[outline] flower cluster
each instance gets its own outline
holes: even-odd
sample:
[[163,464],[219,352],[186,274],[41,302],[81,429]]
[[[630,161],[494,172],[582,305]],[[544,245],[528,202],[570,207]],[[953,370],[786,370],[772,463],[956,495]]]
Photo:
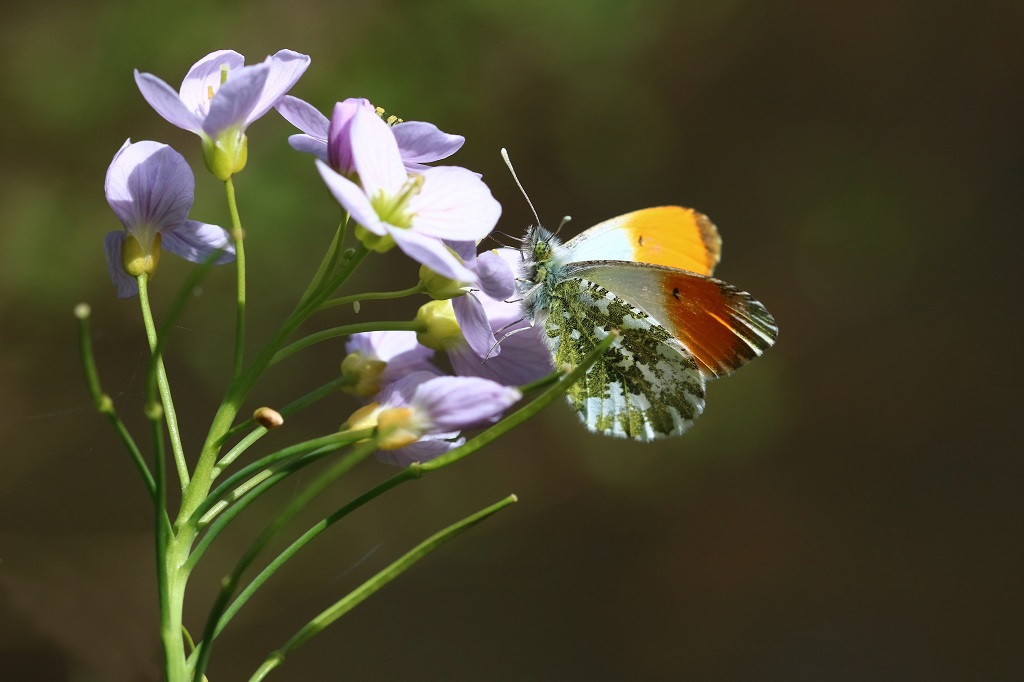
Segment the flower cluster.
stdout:
[[[510,249],[476,250],[495,226],[502,210],[479,174],[457,166],[427,165],[450,158],[466,141],[427,122],[386,119],[367,99],[351,98],[335,103],[329,119],[312,105],[287,94],[308,66],[310,57],[284,49],[257,65],[245,66],[243,55],[222,49],[203,58],[190,69],[177,92],[153,74],[135,72],[136,82],[146,100],[170,123],[199,135],[207,170],[227,183],[246,166],[248,143],[247,128],[272,107],[302,132],[288,138],[292,148],[314,156],[315,166],[326,187],[355,224],[355,236],[367,251],[382,253],[395,247],[420,264],[421,290],[432,298],[415,316],[421,331],[370,332],[351,336],[341,368],[348,390],[364,402],[345,423],[348,429],[376,428],[380,458],[400,465],[433,458],[464,442],[461,431],[495,422],[522,396],[517,387],[540,379],[552,371],[550,354],[537,330],[525,319],[513,298],[520,254]],[[138,295],[140,278],[154,275],[162,248],[194,262],[226,263],[241,257],[241,233],[187,218],[193,202],[194,177],[184,158],[169,146],[152,141],[128,142],[116,154],[107,173],[106,197],[125,228],[106,237],[107,268],[121,298]],[[454,374],[445,374],[435,362],[438,350],[444,353]]]

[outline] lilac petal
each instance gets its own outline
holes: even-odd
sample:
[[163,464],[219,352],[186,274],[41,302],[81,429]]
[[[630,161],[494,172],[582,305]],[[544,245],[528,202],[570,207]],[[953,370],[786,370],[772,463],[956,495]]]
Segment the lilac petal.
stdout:
[[387,231],[367,197],[359,186],[333,170],[324,161],[316,160],[316,166],[329,190],[344,209],[348,211],[354,221],[372,233],[383,236]]
[[443,159],[450,156],[463,146],[465,140],[464,136],[448,134],[441,131],[434,124],[417,121],[398,123],[390,128],[395,137],[404,162],[427,163]]
[[492,249],[479,255],[476,261],[476,270],[480,287],[483,292],[492,299],[503,300],[511,299],[515,292],[515,275],[513,270],[504,259]]
[[408,180],[408,176],[403,165],[396,141],[386,123],[375,113],[361,106],[355,112],[351,126],[351,144],[354,166],[367,196],[376,196],[379,191],[383,191],[386,196],[393,196],[399,192]]
[[232,71],[229,78],[217,92],[210,104],[209,112],[203,123],[203,130],[210,138],[216,138],[222,133],[232,128],[244,129],[248,122],[248,118],[259,99],[270,71],[269,65],[261,64],[256,66],[244,67]]
[[470,171],[457,167],[436,167],[423,172],[424,182],[421,192],[410,200],[410,211],[415,214],[413,229],[428,235],[458,241],[481,240],[493,229],[501,212],[501,206],[493,197],[485,184]]
[[472,376],[490,379],[504,385],[520,386],[536,381],[550,374],[554,369],[550,350],[545,342],[543,327],[537,326],[531,327],[527,321],[496,333],[501,355],[488,357],[483,360],[468,346],[451,350],[447,353],[455,373],[461,376]]
[[435,272],[451,279],[461,282],[473,282],[476,278],[474,273],[461,264],[458,260],[444,245],[440,240],[417,233],[413,230],[408,229],[394,228],[385,224],[385,228],[400,249],[416,261],[426,266]]
[[227,231],[221,227],[187,219],[184,224],[174,230],[163,230],[162,235],[162,248],[190,261],[195,262],[204,262],[214,251],[221,250],[221,254],[214,262],[215,266],[230,262],[235,261],[235,248]]
[[333,108],[328,127],[327,139],[328,151],[328,162],[330,166],[339,172],[348,175],[352,174],[355,170],[352,150],[351,125],[357,110],[364,108],[370,111],[374,111],[373,107],[368,100],[361,98],[349,98],[341,102],[337,102]]
[[289,136],[288,141],[292,148],[299,152],[312,154],[324,162],[328,162],[328,149],[326,141],[320,140],[312,136],[304,134],[297,134]]
[[138,294],[138,285],[137,280],[126,273],[122,263],[122,245],[126,236],[125,232],[121,231],[107,233],[104,239],[104,245],[109,275],[116,288],[118,298],[129,298]]
[[469,428],[497,421],[505,410],[523,397],[518,389],[475,377],[439,377],[420,384],[415,391],[412,403],[414,408],[428,415],[435,431],[451,431]]
[[439,372],[430,362],[435,352],[418,343],[415,332],[401,331],[381,331],[353,334],[345,346],[348,353],[359,353],[366,357],[372,358],[386,362],[386,367],[378,379],[379,385],[384,387],[414,372],[429,372],[435,376]]
[[458,432],[440,434],[432,434],[423,437],[418,441],[406,447],[388,451],[378,451],[375,456],[379,461],[399,466],[408,466],[416,462],[423,463],[444,454],[465,443],[466,438],[456,438]]
[[230,77],[231,71],[243,68],[244,60],[243,55],[231,50],[219,50],[209,54],[194,64],[184,78],[180,88],[180,99],[184,106],[201,120],[205,118],[210,109],[211,97],[218,92],[222,83],[222,67],[226,67]]
[[245,121],[246,126],[262,116],[280,100],[294,85],[310,64],[310,56],[286,49],[279,51],[264,62],[269,66],[270,71],[258,101]]
[[445,240],[445,244],[450,248],[468,265],[475,262],[476,256],[476,249],[477,245],[475,241],[459,241]]
[[488,321],[486,314],[482,305],[474,295],[468,294],[456,298],[452,300],[454,314],[464,337],[472,350],[482,359],[500,353],[499,348],[495,346],[496,340]]
[[318,110],[307,102],[293,96],[283,96],[274,106],[284,119],[309,136],[320,139],[326,143],[330,121]]
[[172,124],[185,130],[198,134],[202,133],[202,118],[191,110],[182,101],[178,94],[168,85],[163,81],[150,73],[140,73],[137,69],[134,73],[136,82],[143,96],[159,115]]
[[180,154],[167,145],[151,141],[144,141],[124,146],[115,156],[107,172],[105,183],[105,194],[111,207],[128,230],[174,228],[184,222],[193,202],[194,192],[194,179],[191,169]]

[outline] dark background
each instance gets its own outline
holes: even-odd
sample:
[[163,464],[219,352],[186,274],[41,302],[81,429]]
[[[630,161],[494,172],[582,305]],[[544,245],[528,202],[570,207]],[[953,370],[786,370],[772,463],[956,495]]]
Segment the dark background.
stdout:
[[[0,678],[86,682],[154,679],[158,657],[150,513],[136,472],[84,392],[74,340],[73,304],[91,302],[101,376],[127,421],[139,432],[145,345],[136,302],[115,299],[102,256],[102,235],[119,227],[101,192],[106,166],[125,138],[161,140],[184,152],[197,172],[196,219],[228,224],[222,189],[202,168],[197,137],[168,125],[145,104],[132,79],[132,68],[155,73],[176,87],[192,62],[216,48],[236,48],[252,63],[285,46],[312,55],[312,66],[292,92],[325,110],[347,96],[365,96],[408,120],[428,120],[469,140],[453,161],[482,173],[505,210],[498,229],[519,235],[532,218],[497,154],[506,145],[544,221],[574,216],[569,232],[634,209],[671,202],[695,207],[713,216],[726,240],[719,276],[756,294],[780,321],[779,345],[738,376],[710,385],[708,412],[685,437],[646,446],[590,436],[562,404],[459,465],[393,492],[332,530],[266,586],[218,642],[210,672],[212,682],[246,679],[264,656],[320,610],[435,530],[514,491],[521,502],[431,556],[295,654],[270,680],[415,679],[999,680],[1024,678],[1019,421],[1021,220],[1024,203],[1024,4],[1011,0],[968,3],[707,1],[297,2],[285,3],[28,3],[4,10],[0,145]],[[286,146],[291,127],[273,113],[250,127],[250,165],[237,180],[250,272],[250,348],[258,348],[304,288],[328,241],[338,212],[310,163]],[[194,454],[227,381],[233,326],[233,272],[225,267],[204,283],[177,330],[167,360],[187,446]],[[291,482],[243,515],[192,577],[187,622],[198,631],[217,581],[270,515],[300,488]],[[268,373],[247,405],[281,404],[336,375],[342,345],[324,343]],[[261,442],[259,453],[336,429],[354,406],[338,395]],[[371,461],[331,491],[290,532],[295,533],[394,471]],[[415,266],[394,254],[370,261],[349,292],[412,285]],[[159,316],[188,269],[169,255],[152,287]],[[361,319],[407,319],[418,301],[363,305]],[[312,320],[308,330],[340,324],[352,314],[335,309]]]

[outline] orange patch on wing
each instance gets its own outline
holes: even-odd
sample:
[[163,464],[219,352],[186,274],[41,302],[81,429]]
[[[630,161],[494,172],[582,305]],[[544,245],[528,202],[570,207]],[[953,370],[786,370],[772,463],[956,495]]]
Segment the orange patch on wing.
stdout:
[[629,235],[634,251],[634,261],[649,263],[685,270],[703,275],[711,275],[720,258],[721,250],[721,239],[715,226],[705,215],[691,209],[674,206],[667,206],[640,210],[623,216],[623,227]]
[[762,305],[744,293],[718,280],[681,273],[666,274],[662,284],[668,301],[665,306],[670,316],[671,330],[693,355],[704,373],[710,376],[721,376],[729,373],[760,354],[773,343],[777,332],[774,321]]

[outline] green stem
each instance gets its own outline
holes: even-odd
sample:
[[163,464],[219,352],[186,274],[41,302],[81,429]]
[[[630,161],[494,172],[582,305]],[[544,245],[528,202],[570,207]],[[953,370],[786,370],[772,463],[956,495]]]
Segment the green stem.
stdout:
[[[187,521],[206,496],[212,484],[212,474],[224,436],[230,429],[246,396],[260,375],[269,365],[274,355],[294,331],[335,289],[326,287],[313,296],[306,304],[300,304],[243,374],[233,381],[212,422],[194,471],[193,480],[183,493],[183,501],[176,522],[179,526]],[[352,274],[370,252],[363,246],[343,264],[341,270],[332,277],[331,284],[338,287]],[[190,543],[192,538],[183,536],[182,543]]]
[[256,672],[250,678],[250,682],[258,682],[264,679],[268,673],[282,664],[287,657],[342,616],[403,573],[420,560],[441,546],[502,509],[517,501],[515,494],[510,496],[434,534],[317,616],[304,626],[278,650],[272,652]]
[[339,257],[341,253],[348,221],[348,216],[338,225],[331,243],[317,271],[299,300],[302,304],[319,288],[324,277],[335,268]]
[[[335,441],[324,445],[306,454],[266,469],[231,491],[226,500],[220,501],[204,514],[199,524],[199,528],[209,527],[185,562],[184,567],[189,572],[198,563],[209,546],[231,521],[246,508],[271,488],[289,476],[350,444],[345,441]],[[363,435],[370,435],[367,431]]]
[[77,322],[79,349],[87,386],[97,411],[107,418],[130,455],[143,480],[150,497],[155,504],[157,500],[156,486],[151,472],[133,438],[124,424],[117,414],[112,399],[102,389],[93,354],[89,327],[90,307],[83,303],[76,306],[75,311]]
[[233,377],[237,378],[241,373],[244,354],[245,321],[246,307],[246,279],[244,245],[244,232],[241,225],[232,177],[228,177],[225,181],[225,187],[231,222],[231,235],[235,246],[237,282],[236,333],[234,350]]
[[[279,414],[286,419],[342,388],[353,383],[355,379],[350,376],[340,376],[292,402],[279,410]],[[253,430],[222,457],[215,465],[212,472],[212,478],[216,479],[228,466],[250,446],[269,431],[264,426],[256,426]],[[221,443],[240,431],[255,426],[255,421],[251,418],[231,429],[223,438]]]
[[426,331],[426,323],[414,321],[373,322],[359,323],[332,328],[315,333],[296,341],[277,352],[269,364],[273,365],[305,348],[329,339],[365,332],[382,331],[408,331],[421,332]]
[[356,303],[368,300],[384,300],[401,298],[426,292],[426,286],[421,282],[407,289],[387,292],[373,292],[356,295],[345,296],[332,299],[326,301],[320,305],[319,309],[322,310],[342,305]]
[[235,591],[240,577],[271,540],[301,511],[330,485],[377,449],[376,439],[369,441],[358,447],[351,453],[341,458],[331,467],[315,479],[274,518],[238,561],[232,571],[221,580],[221,588],[208,616],[203,632],[202,641],[194,672],[195,679],[201,679],[206,667],[212,647],[214,631],[223,613]]
[[173,401],[164,363],[158,348],[159,340],[150,305],[148,293],[148,274],[138,275],[139,297],[146,333],[152,356],[154,361],[150,364],[150,372],[146,372],[148,382],[154,373],[159,391],[164,415],[169,435],[176,468],[182,490],[187,487],[189,480],[188,466],[185,459]]
[[583,359],[580,364],[567,374],[554,373],[545,382],[554,378],[555,383],[544,393],[519,410],[486,431],[471,439],[466,443],[446,454],[441,464],[433,465],[441,457],[425,464],[415,463],[345,505],[309,529],[271,562],[244,589],[239,596],[224,613],[215,633],[219,633],[250,598],[278,569],[307,544],[331,526],[352,512],[388,491],[405,482],[418,479],[425,473],[442,468],[470,454],[533,416],[563,393],[589,369],[614,341],[614,336],[610,335]]

